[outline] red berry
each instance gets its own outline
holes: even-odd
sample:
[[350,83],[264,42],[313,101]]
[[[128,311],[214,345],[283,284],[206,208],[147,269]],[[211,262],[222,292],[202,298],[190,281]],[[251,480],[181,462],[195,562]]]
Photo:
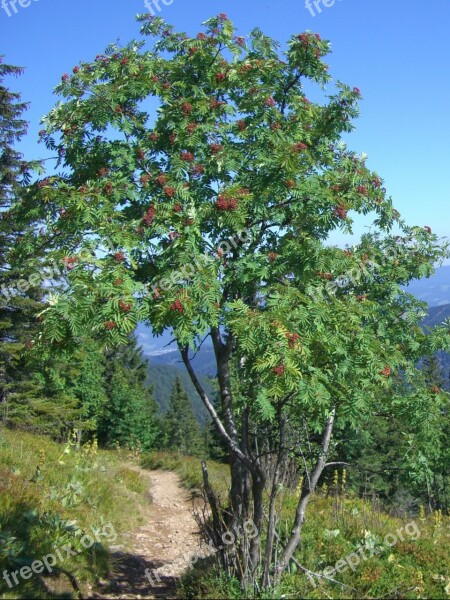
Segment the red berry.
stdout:
[[226,74],[221,72],[220,72],[215,75],[217,83],[218,82],[221,82],[225,80],[226,78]]
[[114,279],[113,285],[115,286],[119,286],[123,285],[123,279],[119,278],[115,280]]
[[223,150],[223,146],[221,144],[213,143],[215,144],[210,144],[210,146],[209,147],[212,154],[216,154]]
[[198,164],[193,167],[192,172],[193,176],[198,177],[199,177],[203,174],[204,170],[204,166],[202,164]]
[[428,226],[426,226],[424,227],[425,231],[426,231],[430,234],[432,233],[432,229]]
[[265,105],[269,107],[273,107],[277,104],[276,103],[273,97],[267,97],[265,101]]
[[145,157],[145,153],[140,147],[137,152],[137,155],[140,160],[143,160]]
[[359,96],[360,94],[361,96],[361,92],[359,88],[358,87],[354,87],[353,90],[354,93]]
[[159,138],[159,134],[155,132],[153,132],[149,134],[148,137],[151,141],[157,141]]
[[272,123],[271,125],[271,129],[274,131],[280,130],[282,127],[280,123]]
[[62,76],[62,81],[67,81],[69,79],[69,75],[66,73],[65,72]]
[[177,138],[176,134],[175,133],[171,133],[169,136],[169,141],[172,146],[175,142]]
[[176,193],[176,189],[172,187],[168,186],[165,186],[163,190],[165,194],[169,197],[174,197]]
[[187,152],[185,151],[181,153],[180,157],[183,161],[188,162],[193,162],[195,159],[194,155],[190,152]]
[[224,21],[228,20],[228,17],[226,13],[219,13],[218,18],[219,21]]
[[155,83],[159,81],[159,77],[157,75],[153,75],[151,78],[152,82],[156,82]]
[[171,304],[170,308],[172,311],[176,311],[180,313],[180,314],[184,312],[184,308],[183,305],[179,299],[176,300],[176,301]]
[[359,296],[358,294],[357,300],[361,302],[366,300],[367,298],[368,297],[364,294],[360,294]]
[[132,303],[127,303],[121,299],[119,302],[119,306],[122,311],[125,312],[129,312],[132,308]]
[[368,190],[366,186],[360,185],[357,189],[358,193],[360,193],[362,195],[367,196],[368,194]]
[[297,151],[300,152],[305,150],[309,147],[304,143],[301,142],[299,143],[294,144],[293,148]]
[[288,345],[290,349],[291,349],[295,348],[296,344],[300,337],[299,334],[295,333],[288,333],[287,332],[286,337],[288,340]]
[[151,179],[150,175],[146,173],[143,173],[140,178],[140,182],[144,185]]
[[285,370],[285,366],[282,364],[280,364],[272,369],[272,373],[278,376],[282,376],[284,374]]
[[120,251],[114,254],[114,259],[118,262],[124,262],[125,260],[125,256],[123,252]]
[[197,39],[202,40],[207,40],[207,36],[205,35],[206,34],[201,32],[197,34]]
[[434,394],[439,394],[443,391],[437,386],[433,386],[432,385],[431,390]]
[[144,223],[148,226],[151,225],[152,222],[155,216],[156,211],[154,206],[152,204],[147,211],[143,218]]
[[185,116],[189,115],[192,111],[192,106],[189,102],[185,102],[182,106],[182,111]]
[[270,252],[268,255],[268,258],[270,262],[275,262],[279,255],[278,254],[274,252]]
[[108,168],[102,167],[98,172],[99,176],[102,177],[106,176],[108,174],[109,170]]
[[107,194],[111,194],[113,192],[114,188],[112,183],[110,182],[109,182],[105,185],[104,190],[104,192]]
[[173,207],[173,211],[177,213],[183,212],[182,211],[182,205],[180,203],[176,203]]
[[104,328],[108,331],[115,329],[117,326],[118,325],[114,322],[112,321],[108,321],[104,323]]
[[234,40],[237,44],[238,45],[242,47],[245,43],[245,41],[244,37],[238,36],[236,36],[235,35]]
[[347,210],[345,206],[343,205],[338,205],[334,210],[334,215],[338,218],[342,219],[346,219],[347,217]]
[[156,178],[156,182],[161,186],[165,185],[167,183],[168,179],[166,175],[165,174],[161,174],[157,177]]
[[80,71],[80,68],[77,66],[76,65],[73,69],[73,73],[76,74]]
[[391,369],[389,365],[386,365],[384,369],[378,373],[386,377],[389,377],[391,374]]
[[197,47],[191,47],[189,50],[189,54],[192,55],[193,55],[199,51],[199,48]]
[[240,131],[244,131],[247,127],[245,120],[240,120],[236,122]]
[[188,133],[192,134],[198,127],[198,124],[196,123],[190,123],[187,127],[187,129]]

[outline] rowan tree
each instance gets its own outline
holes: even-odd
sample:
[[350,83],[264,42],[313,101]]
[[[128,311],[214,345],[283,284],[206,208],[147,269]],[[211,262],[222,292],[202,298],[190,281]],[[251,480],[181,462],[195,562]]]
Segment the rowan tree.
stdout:
[[[400,288],[414,278],[428,276],[447,251],[428,227],[408,227],[394,208],[380,176],[367,167],[366,158],[349,150],[341,139],[358,113],[359,89],[331,79],[325,60],[331,45],[312,32],[293,35],[282,53],[279,44],[255,28],[247,38],[237,36],[231,21],[223,14],[207,21],[205,31],[190,37],[147,15],[140,18],[145,41],[110,46],[105,53],[63,75],[56,90],[63,98],[44,119],[43,142],[57,152],[63,172],[35,183],[15,209],[15,219],[41,218],[43,230],[30,229],[15,252],[26,257],[43,244],[48,255],[66,264],[69,287],[63,293],[52,295],[43,316],[42,342],[60,345],[87,330],[100,334],[108,345],[119,343],[143,320],[157,333],[171,328],[190,376],[229,451],[232,484],[225,522],[232,527],[251,517],[260,534],[240,546],[235,571],[244,583],[276,584],[300,543],[307,505],[327,464],[335,420],[352,423],[378,408],[379,391],[390,388],[395,375],[414,379],[416,360],[448,344],[447,329],[441,326],[426,336],[418,326],[425,306]],[[276,534],[275,502],[287,460],[296,460],[303,482],[292,530],[280,540]],[[191,354],[208,335],[212,340],[217,364],[220,410],[209,400],[191,364]],[[333,230],[351,233],[354,214],[365,215],[373,221],[372,232],[351,248],[342,249],[326,243]],[[399,399],[416,416],[421,412],[420,394]],[[264,511],[263,499],[267,489],[269,501],[268,516]],[[223,555],[228,567],[235,558]]]

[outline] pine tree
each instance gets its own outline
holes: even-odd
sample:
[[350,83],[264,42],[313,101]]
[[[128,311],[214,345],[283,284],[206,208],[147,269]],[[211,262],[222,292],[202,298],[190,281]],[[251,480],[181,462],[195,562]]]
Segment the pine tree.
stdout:
[[117,443],[130,446],[139,441],[143,449],[149,449],[153,447],[159,434],[159,420],[157,414],[157,406],[147,382],[147,372],[148,366],[142,356],[140,349],[136,347],[136,338],[131,337],[128,344],[110,351],[106,354],[105,385],[107,400],[98,419],[98,431],[99,441],[104,445],[113,445]]
[[189,398],[181,383],[180,379],[177,377],[173,387],[169,402],[168,410],[165,421],[165,434],[166,444],[169,449],[174,449],[178,450],[185,455],[197,455],[201,454],[203,445],[201,430],[193,412]]

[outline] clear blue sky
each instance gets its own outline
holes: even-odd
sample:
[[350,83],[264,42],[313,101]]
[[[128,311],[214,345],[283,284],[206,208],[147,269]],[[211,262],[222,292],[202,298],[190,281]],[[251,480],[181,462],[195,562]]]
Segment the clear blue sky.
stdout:
[[[178,28],[191,34],[198,32],[202,21],[220,12],[226,12],[244,35],[256,25],[283,43],[292,34],[309,29],[332,41],[333,53],[329,59],[331,75],[361,89],[364,99],[361,104],[361,117],[356,122],[356,130],[348,140],[350,148],[369,153],[369,165],[383,176],[397,208],[410,224],[429,225],[438,235],[450,237],[449,183],[450,171],[450,47],[449,42],[450,0],[336,0],[334,5],[312,15],[306,8],[303,0],[175,0],[166,7],[160,0],[160,15]],[[37,144],[40,117],[52,107],[56,99],[51,93],[61,76],[81,60],[91,60],[110,43],[118,39],[124,43],[139,36],[139,28],[134,19],[136,13],[147,12],[143,0],[30,0],[30,6],[22,8],[18,3],[16,15],[10,5],[11,0],[4,0],[12,16],[0,7],[0,53],[5,53],[7,62],[27,67],[25,76],[10,84],[33,104],[26,117],[31,121],[29,138],[22,147],[30,159],[45,155],[45,149]],[[20,0],[24,6],[28,0]]]

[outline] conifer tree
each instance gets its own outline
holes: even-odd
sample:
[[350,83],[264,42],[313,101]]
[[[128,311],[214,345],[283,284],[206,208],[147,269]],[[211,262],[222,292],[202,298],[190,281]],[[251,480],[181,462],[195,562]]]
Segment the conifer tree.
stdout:
[[166,444],[169,449],[179,450],[183,455],[198,455],[203,451],[203,446],[201,430],[193,411],[189,398],[181,383],[180,379],[177,377],[175,381],[169,401],[168,409],[165,420],[165,432]]

